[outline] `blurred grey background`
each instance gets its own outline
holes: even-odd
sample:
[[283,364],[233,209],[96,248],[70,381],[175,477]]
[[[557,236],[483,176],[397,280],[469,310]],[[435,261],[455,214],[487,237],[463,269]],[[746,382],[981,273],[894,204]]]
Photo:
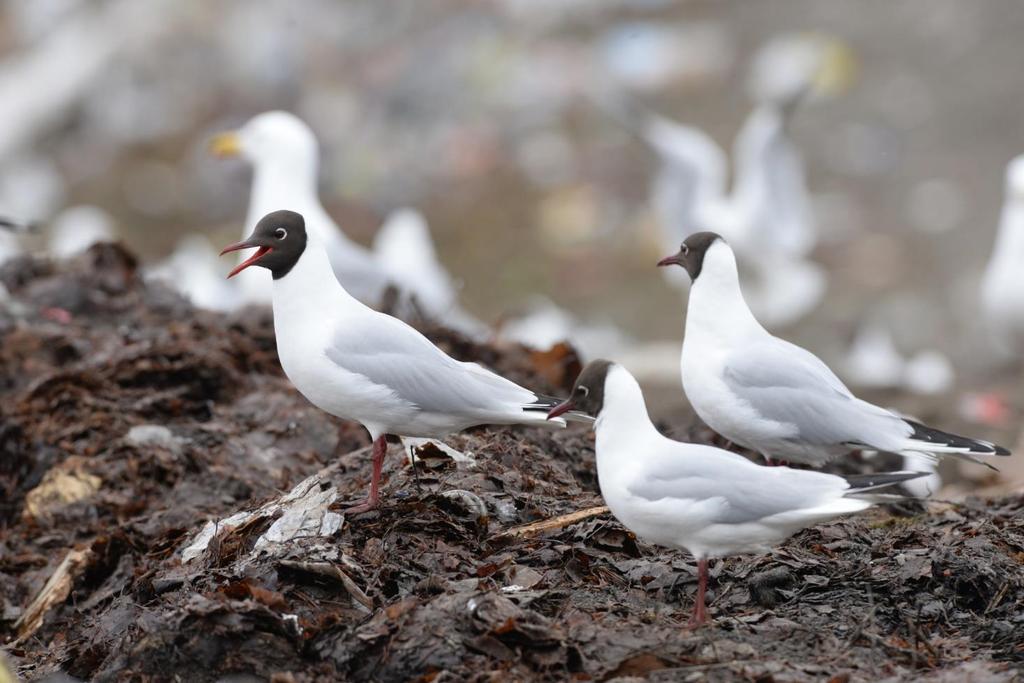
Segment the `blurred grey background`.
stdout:
[[[812,30],[840,37],[856,55],[858,67],[853,87],[838,97],[800,108],[792,130],[806,161],[822,239],[812,257],[829,270],[829,294],[811,315],[781,332],[837,364],[865,321],[881,321],[905,354],[932,347],[948,355],[956,372],[954,389],[929,398],[889,392],[878,399],[911,412],[939,414],[944,427],[979,430],[964,397],[996,391],[1009,410],[979,433],[1014,444],[1021,411],[1018,372],[995,367],[974,311],[980,277],[992,247],[1002,201],[1004,165],[1024,149],[1024,7],[1014,0],[757,0],[455,0],[266,2],[179,0],[7,0],[0,13],[0,212],[46,223],[66,207],[88,203],[108,212],[124,242],[148,260],[159,260],[186,232],[206,232],[217,245],[237,238],[245,215],[250,171],[243,162],[218,160],[205,151],[210,135],[272,108],[293,111],[311,125],[321,142],[321,198],[348,235],[367,245],[388,211],[408,204],[425,212],[444,265],[463,282],[464,305],[488,323],[517,315],[540,293],[585,319],[610,322],[638,340],[680,341],[685,294],[667,286],[653,265],[662,255],[646,192],[657,162],[652,153],[594,106],[588,95],[611,83],[666,115],[709,132],[726,150],[751,107],[744,86],[748,66],[757,48],[777,34]],[[679,375],[669,366],[655,408],[671,414]]]

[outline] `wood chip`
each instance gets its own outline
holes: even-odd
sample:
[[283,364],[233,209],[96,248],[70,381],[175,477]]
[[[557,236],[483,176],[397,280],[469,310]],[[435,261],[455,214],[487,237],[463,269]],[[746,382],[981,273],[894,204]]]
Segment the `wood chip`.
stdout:
[[69,595],[75,579],[92,557],[92,552],[89,548],[71,550],[57,567],[52,575],[15,624],[19,642],[23,641],[39,629],[46,614],[56,605],[65,601]]
[[505,538],[519,538],[532,536],[543,532],[562,528],[583,520],[609,512],[609,508],[605,506],[597,506],[558,516],[537,522],[519,526],[503,531],[491,537],[491,541]]
[[331,562],[308,562],[285,560],[280,560],[279,566],[294,570],[316,575],[335,580],[341,583],[352,598],[371,611],[374,606],[373,601],[341,568]]

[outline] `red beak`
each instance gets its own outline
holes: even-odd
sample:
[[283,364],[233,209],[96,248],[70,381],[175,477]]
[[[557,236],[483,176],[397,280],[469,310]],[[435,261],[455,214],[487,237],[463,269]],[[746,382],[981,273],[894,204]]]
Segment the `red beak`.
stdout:
[[246,241],[242,241],[230,245],[224,248],[219,254],[222,256],[227,253],[237,251],[244,249],[258,247],[257,251],[247,259],[238,265],[228,274],[227,278],[229,279],[248,267],[255,264],[261,258],[272,251],[271,247],[263,246]]
[[657,267],[661,267],[673,265],[682,265],[678,254],[674,254],[676,255],[669,256],[662,259],[657,263]]
[[575,406],[571,399],[567,399],[550,410],[547,416],[548,420],[552,419],[572,410]]

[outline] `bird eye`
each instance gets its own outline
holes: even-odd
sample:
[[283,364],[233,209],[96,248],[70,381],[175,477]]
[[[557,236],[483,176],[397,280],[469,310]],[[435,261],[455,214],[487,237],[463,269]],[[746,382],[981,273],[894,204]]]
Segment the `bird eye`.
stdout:
[[274,233],[278,240],[284,240],[287,236],[287,232],[285,228],[278,227]]
[[683,255],[687,255],[689,251],[689,249],[688,245],[684,244],[681,247],[681,252]]
[[577,393],[585,397],[589,395],[589,388],[585,386],[582,385],[577,388]]

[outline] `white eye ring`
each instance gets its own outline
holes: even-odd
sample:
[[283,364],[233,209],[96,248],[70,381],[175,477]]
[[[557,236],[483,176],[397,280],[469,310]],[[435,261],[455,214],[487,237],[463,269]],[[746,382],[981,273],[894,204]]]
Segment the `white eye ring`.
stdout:
[[586,386],[582,385],[578,387],[577,391],[580,393],[585,397],[589,395],[589,388]]
[[274,234],[278,238],[276,239],[282,240],[286,239],[287,235],[287,231],[284,227],[280,227],[275,230]]
[[681,248],[681,253],[685,255],[689,253],[689,248],[688,246],[684,244]]

